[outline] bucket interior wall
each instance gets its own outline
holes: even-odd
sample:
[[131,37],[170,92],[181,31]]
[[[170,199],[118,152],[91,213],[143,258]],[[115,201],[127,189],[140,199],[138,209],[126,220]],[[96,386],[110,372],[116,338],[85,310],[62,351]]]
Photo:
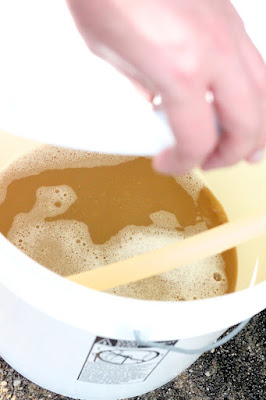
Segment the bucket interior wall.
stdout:
[[[216,196],[223,206],[230,220],[261,210],[266,207],[266,181],[265,177],[266,171],[266,158],[262,163],[253,166],[243,163],[231,168],[217,170],[204,173],[198,172],[211,190]],[[258,258],[258,271],[256,283],[261,282],[266,279],[266,254],[265,250],[266,236],[265,234],[258,239],[254,239],[249,242],[238,247],[238,276],[236,289],[240,290],[249,286],[251,281],[255,265]],[[20,138],[1,132],[0,133],[0,170],[17,158],[27,152],[39,146],[38,143]]]
[[[202,174],[209,188],[219,200],[223,206],[228,216],[229,220],[232,220],[266,209],[266,158],[259,164],[253,165],[242,162],[236,166],[224,169],[215,170]],[[266,235],[263,235],[258,238],[241,245],[237,247],[238,259],[238,274],[236,290],[240,290],[246,288],[250,285],[255,265],[258,259],[258,269],[256,283],[261,282],[266,279],[266,254],[265,249],[266,239]]]

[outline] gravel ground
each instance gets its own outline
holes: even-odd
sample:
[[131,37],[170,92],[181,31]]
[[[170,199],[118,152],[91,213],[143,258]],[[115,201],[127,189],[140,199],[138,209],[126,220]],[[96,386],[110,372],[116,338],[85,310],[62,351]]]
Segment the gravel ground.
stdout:
[[[225,345],[214,351],[205,354],[193,364],[190,368],[177,378],[170,383],[159,389],[143,396],[137,397],[133,400],[261,400],[266,399],[266,378],[265,347],[266,319],[266,310],[253,318],[246,328],[235,338]],[[21,376],[0,359],[0,400],[44,400],[48,399],[53,400],[59,399],[68,400],[72,399],[54,394],[45,390],[30,382]]]

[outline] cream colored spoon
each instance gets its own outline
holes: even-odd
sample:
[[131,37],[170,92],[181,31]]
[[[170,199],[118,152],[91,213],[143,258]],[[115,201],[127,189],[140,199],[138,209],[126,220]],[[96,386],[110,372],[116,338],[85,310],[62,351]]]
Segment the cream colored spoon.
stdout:
[[176,242],[164,247],[138,256],[81,273],[69,276],[68,279],[84,286],[102,291],[154,276],[183,266],[190,263],[209,257],[227,250],[261,235],[266,232],[266,211],[262,211],[251,216],[246,217],[230,222],[224,224],[203,232],[181,241]]

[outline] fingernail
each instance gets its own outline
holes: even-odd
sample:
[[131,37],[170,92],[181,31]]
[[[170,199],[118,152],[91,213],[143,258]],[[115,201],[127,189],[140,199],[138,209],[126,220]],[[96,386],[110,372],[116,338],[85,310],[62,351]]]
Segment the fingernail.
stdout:
[[257,151],[251,155],[253,156],[248,157],[248,161],[254,163],[261,162],[265,155],[265,149],[261,149]]

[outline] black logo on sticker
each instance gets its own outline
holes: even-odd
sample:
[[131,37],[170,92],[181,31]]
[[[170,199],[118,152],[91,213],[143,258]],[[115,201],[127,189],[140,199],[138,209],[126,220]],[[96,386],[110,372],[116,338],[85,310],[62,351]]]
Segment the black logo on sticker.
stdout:
[[96,353],[96,358],[99,357],[99,359],[105,362],[112,364],[116,364],[120,365],[125,364],[140,364],[154,359],[159,356],[160,353],[156,351],[150,350],[138,350],[137,354],[132,355],[132,351],[131,353],[130,350],[106,350],[102,351],[98,352],[100,353]]
[[[101,337],[96,337],[79,375],[78,380],[85,382],[104,384],[127,384],[141,382],[145,381],[155,369],[163,360],[169,352],[169,350],[160,348],[143,346],[135,341],[119,340]],[[172,341],[159,342],[173,347],[178,341]]]

